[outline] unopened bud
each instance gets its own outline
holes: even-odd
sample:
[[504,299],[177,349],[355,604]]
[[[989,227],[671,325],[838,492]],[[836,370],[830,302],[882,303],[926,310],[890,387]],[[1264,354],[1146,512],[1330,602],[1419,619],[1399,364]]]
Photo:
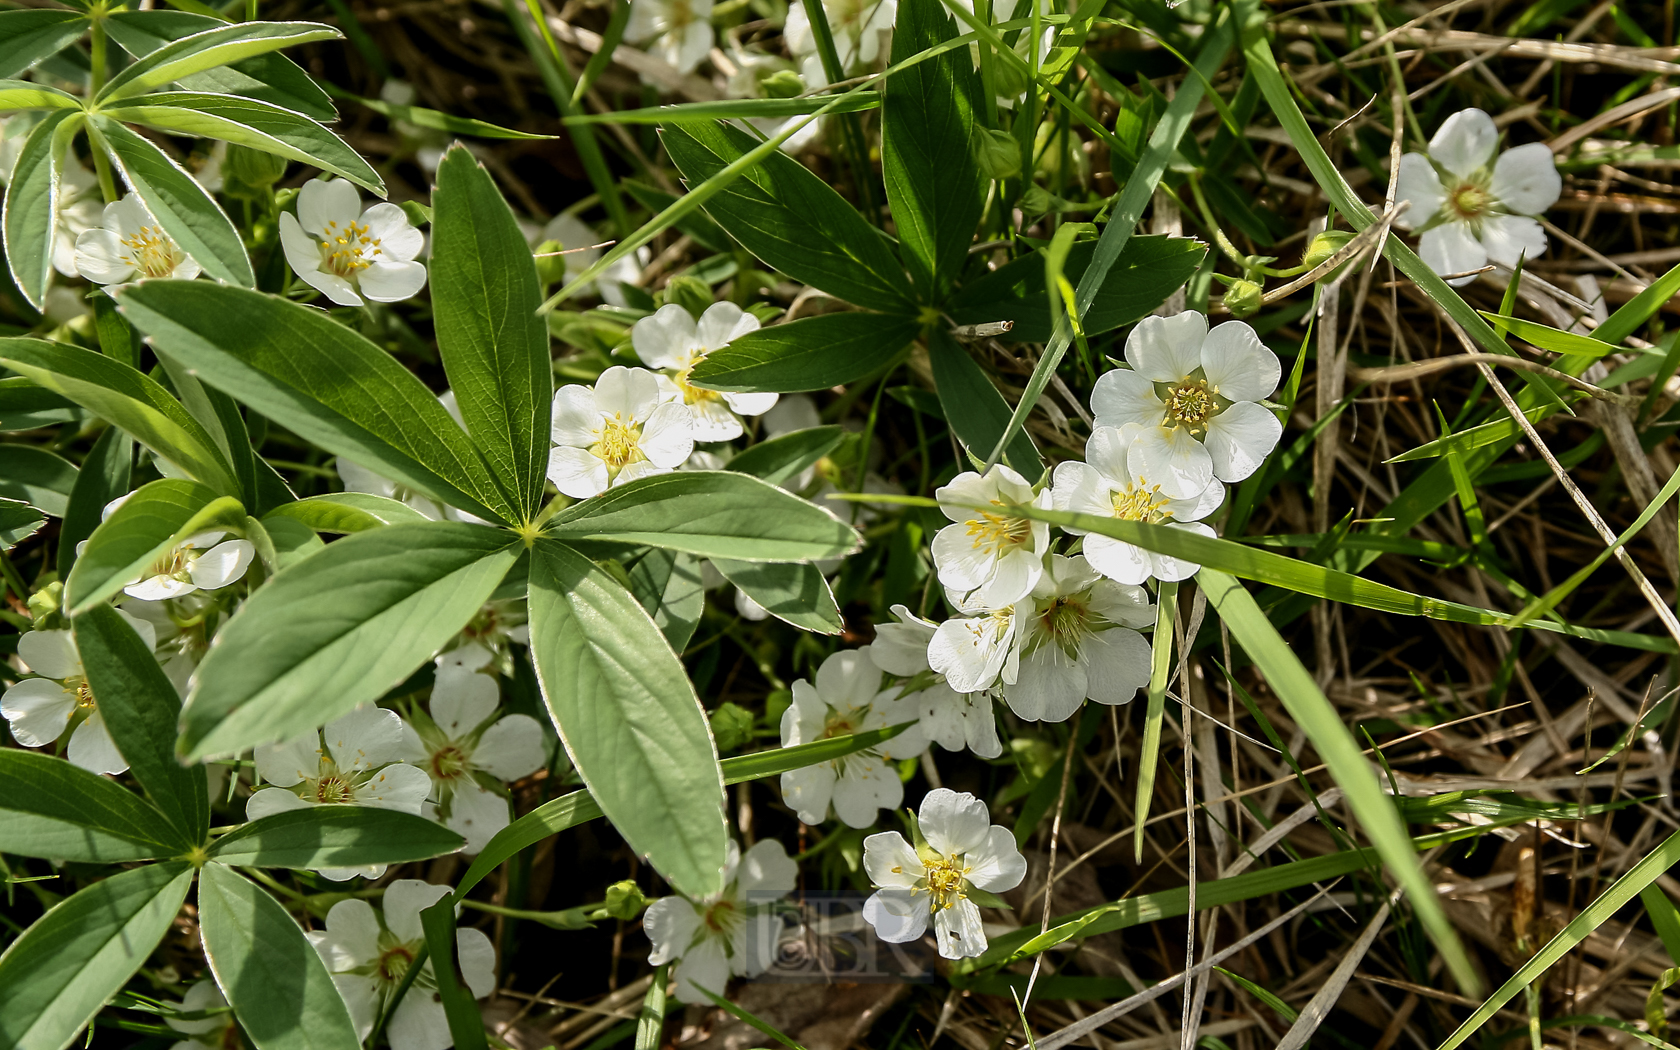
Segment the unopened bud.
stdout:
[[1240,279],[1231,283],[1223,298],[1223,303],[1234,318],[1246,318],[1258,312],[1262,304],[1263,290],[1262,285],[1247,279]]
[[1349,243],[1355,235],[1347,231],[1324,231],[1315,236],[1309,244],[1302,258],[1302,264],[1310,270],[1322,264]]
[[1056,205],[1057,199],[1047,191],[1035,184],[1025,188],[1018,201],[1018,207],[1024,216],[1035,218],[1052,210]]
[[796,97],[804,93],[806,86],[799,74],[792,70],[780,70],[763,79],[761,85],[767,97],[783,99]]
[[608,886],[602,909],[609,917],[625,921],[634,920],[651,902],[650,898],[646,897],[637,884],[631,880],[624,880]]
[[230,143],[227,150],[224,166],[228,175],[236,181],[252,188],[266,189],[284,177],[288,163],[285,158],[260,150]]
[[679,275],[671,279],[666,285],[664,298],[666,303],[674,303],[680,305],[696,318],[705,312],[713,303],[713,294],[711,286],[705,281],[690,275]]
[[1019,144],[1013,136],[1003,130],[977,129],[974,139],[976,158],[981,171],[989,178],[999,180],[1014,177],[1021,172],[1021,153]]
[[62,582],[54,581],[29,596],[27,603],[35,629],[42,629],[46,621],[59,612],[62,602],[63,586]]
[[722,754],[734,750],[750,741],[754,718],[751,712],[731,702],[725,702],[710,715],[710,722],[718,750]]
[[535,249],[535,262],[540,281],[545,285],[551,285],[564,279],[566,268],[565,263],[566,257],[560,253],[564,251],[564,245],[557,240],[551,239],[542,242]]

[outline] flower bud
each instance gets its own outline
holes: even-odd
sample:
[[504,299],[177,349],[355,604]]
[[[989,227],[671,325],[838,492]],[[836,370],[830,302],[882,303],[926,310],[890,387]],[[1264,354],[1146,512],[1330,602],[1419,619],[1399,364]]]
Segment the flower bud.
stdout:
[[645,896],[634,880],[623,880],[609,886],[606,890],[602,910],[610,917],[625,921],[634,920],[651,902],[650,898]]
[[46,622],[60,611],[62,603],[63,587],[62,582],[54,581],[29,596],[27,604],[36,629],[44,629]]
[[1223,297],[1223,303],[1234,318],[1246,318],[1258,312],[1262,304],[1263,289],[1261,285],[1245,278],[1232,282]]
[[725,702],[711,714],[710,719],[712,730],[719,752],[724,753],[737,749],[751,740],[754,717],[751,712],[731,702]]
[[1035,184],[1027,187],[1020,196],[1017,206],[1024,216],[1035,218],[1052,210],[1057,203],[1057,199],[1047,191]]
[[763,79],[761,85],[767,97],[783,99],[797,97],[805,91],[806,87],[799,74],[792,70],[780,70]]
[[565,278],[565,256],[558,254],[565,249],[559,240],[549,239],[540,243],[534,250],[536,267],[540,281],[546,286],[559,282]]
[[232,178],[250,187],[266,189],[281,179],[285,174],[288,162],[283,158],[268,152],[230,143],[225,158],[225,169]]
[[1302,265],[1310,270],[1322,264],[1353,239],[1354,233],[1346,231],[1326,231],[1320,233],[1312,239],[1302,258]]
[[664,302],[679,304],[697,319],[713,303],[713,294],[711,286],[705,281],[691,275],[680,275],[670,279],[665,288]]
[[1006,179],[1018,175],[1021,170],[1021,155],[1019,144],[1012,135],[1002,130],[982,129],[976,131],[974,139],[976,158],[981,171],[990,179]]

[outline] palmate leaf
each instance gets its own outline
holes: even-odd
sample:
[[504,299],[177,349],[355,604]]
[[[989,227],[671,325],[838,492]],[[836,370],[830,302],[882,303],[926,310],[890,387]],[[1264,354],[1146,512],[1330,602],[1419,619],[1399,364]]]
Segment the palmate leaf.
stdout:
[[[85,117],[77,111],[65,109],[50,114],[29,132],[13,168],[0,212],[9,272],[20,293],[38,310],[44,305],[46,290],[51,274],[61,200],[59,185],[71,140],[85,123]],[[0,83],[0,106],[17,100],[6,97],[27,90],[47,91],[32,84],[14,88]]]
[[757,563],[712,559],[713,566],[745,594],[775,617],[798,628],[820,634],[836,635],[844,631],[844,623],[830,587],[818,567],[808,563]]
[[[1011,419],[1010,406],[966,348],[959,344],[943,329],[934,329],[928,335],[928,350],[940,403],[952,428],[971,454],[978,456],[990,451],[1003,439]],[[1009,465],[1031,482],[1036,482],[1043,471],[1042,461],[1029,435],[1023,430],[1017,430],[1008,445],[1006,458]]]
[[836,424],[803,429],[758,442],[732,458],[726,465],[726,470],[753,475],[773,484],[780,485],[812,466],[839,446],[844,434],[844,429]]
[[393,524],[414,524],[430,520],[406,504],[372,494],[347,491],[306,498],[281,505],[263,518],[267,523],[278,517],[290,518],[317,532],[352,533]]
[[[177,78],[176,84],[183,90],[237,95],[257,99],[328,124],[338,118],[329,96],[301,67],[282,55],[270,52]],[[118,10],[105,16],[110,37],[134,58],[142,58],[175,40],[229,24],[220,18],[185,11],[161,10],[146,11]]]
[[0,551],[8,550],[37,532],[46,524],[47,517],[44,512],[22,501],[0,497]]

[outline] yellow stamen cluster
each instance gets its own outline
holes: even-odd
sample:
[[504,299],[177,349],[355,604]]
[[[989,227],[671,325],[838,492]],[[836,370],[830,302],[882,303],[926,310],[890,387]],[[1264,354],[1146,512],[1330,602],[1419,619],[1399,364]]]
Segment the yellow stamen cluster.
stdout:
[[1111,499],[1114,516],[1123,520],[1156,523],[1170,519],[1171,513],[1162,509],[1169,503],[1168,498],[1160,494],[1158,485],[1150,486],[1141,476],[1135,484],[1113,492]]
[[315,783],[315,801],[320,804],[348,804],[354,801],[354,788],[349,778],[335,771],[323,773]]
[[966,522],[967,533],[972,539],[974,548],[983,549],[995,556],[1007,553],[1010,549],[1024,545],[1031,540],[1032,522],[1028,519],[991,512],[983,512],[977,517]]
[[432,753],[430,764],[432,775],[441,780],[450,780],[466,775],[469,763],[469,755],[457,745],[449,744]]
[[1474,183],[1464,183],[1450,193],[1448,199],[1449,206],[1460,219],[1468,221],[1480,218],[1492,202],[1492,197],[1486,188]]
[[1205,429],[1208,420],[1219,411],[1218,399],[1206,380],[1188,376],[1170,385],[1163,400],[1166,411],[1167,426],[1174,428],[1182,426],[1193,432]]
[[327,223],[327,237],[320,242],[324,268],[336,276],[348,278],[369,267],[382,252],[381,239],[371,237],[370,225],[352,221],[341,228],[334,220]]
[[641,428],[633,424],[627,424],[615,415],[603,422],[597,442],[589,449],[593,454],[604,462],[614,474],[631,463],[645,459],[639,447]]
[[85,679],[74,679],[64,684],[72,685],[76,700],[76,710],[91,713],[96,709],[96,703],[90,686]]
[[925,889],[931,899],[931,911],[953,908],[959,900],[966,899],[966,877],[970,869],[964,866],[961,857],[939,855],[930,863],[926,864]]
[[386,982],[395,983],[401,981],[413,963],[416,953],[406,945],[397,945],[384,950],[379,957],[376,966],[379,977]]
[[702,358],[697,358],[690,365],[674,375],[672,380],[679,390],[684,404],[695,405],[705,402],[720,402],[724,400],[722,393],[692,385],[690,381],[691,372]]
[[122,261],[147,277],[159,278],[170,276],[186,256],[159,226],[148,225],[142,227],[132,235],[119,239],[126,252],[121,257]]
[[152,566],[150,575],[186,581],[190,580],[189,568],[192,560],[189,554],[189,548],[185,546],[177,546],[163,556]]

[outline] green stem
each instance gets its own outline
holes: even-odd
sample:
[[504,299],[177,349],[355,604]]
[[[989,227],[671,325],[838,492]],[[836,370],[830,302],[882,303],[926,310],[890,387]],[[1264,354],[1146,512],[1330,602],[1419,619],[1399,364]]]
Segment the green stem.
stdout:
[[[91,13],[90,61],[91,69],[88,95],[90,100],[97,96],[107,81],[107,38],[104,22],[104,10],[102,5],[95,7]],[[108,204],[116,201],[119,197],[107,154],[98,142],[92,142],[92,152],[99,184],[104,202]]]

